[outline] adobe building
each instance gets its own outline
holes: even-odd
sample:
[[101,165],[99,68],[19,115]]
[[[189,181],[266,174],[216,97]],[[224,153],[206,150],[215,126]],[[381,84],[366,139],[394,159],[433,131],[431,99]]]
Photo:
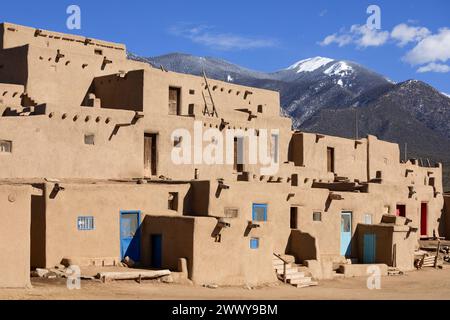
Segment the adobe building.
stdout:
[[[290,256],[299,264],[309,261],[337,262],[353,257],[363,263],[363,257],[372,254],[358,238],[357,228],[381,223],[384,215],[404,217],[404,224],[415,230],[413,246],[421,236],[432,236],[444,229],[440,220],[443,211],[442,166],[422,166],[415,159],[401,164],[398,145],[382,141],[373,136],[356,140],[291,131],[291,120],[280,116],[279,93],[159,69],[142,62],[128,60],[125,45],[5,23],[0,25],[0,183],[1,244],[0,287],[21,287],[29,285],[29,270],[38,267],[52,267],[66,261],[82,265],[114,266],[127,256],[149,268],[177,270],[181,259],[186,259],[188,276],[197,284],[215,283],[221,285],[261,284],[277,281],[274,268],[277,257]],[[257,150],[265,155],[266,163],[252,161],[251,149],[255,140],[259,142]],[[369,238],[380,246],[392,246],[394,240],[387,240],[371,231],[374,236]],[[203,156],[209,151],[225,150],[227,161]],[[174,161],[174,154],[191,161]],[[382,263],[393,264],[384,254]]]

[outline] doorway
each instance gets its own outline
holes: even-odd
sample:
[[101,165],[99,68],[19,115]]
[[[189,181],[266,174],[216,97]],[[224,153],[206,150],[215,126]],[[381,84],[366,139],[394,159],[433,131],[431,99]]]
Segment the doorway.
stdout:
[[234,140],[234,170],[239,173],[243,173],[244,171],[244,138],[242,137],[235,137]]
[[351,248],[352,226],[352,212],[342,212],[341,215],[341,233],[340,240],[341,238],[340,251],[340,255],[342,256],[349,257],[351,254]]
[[334,148],[327,147],[327,171],[330,173],[334,173],[335,171],[335,153]]
[[120,211],[120,234],[121,256],[122,259],[128,257],[137,262],[141,261],[140,260],[140,211]]
[[144,173],[145,177],[156,176],[157,174],[157,134],[152,134],[146,133],[144,136]]
[[364,240],[363,259],[363,263],[366,264],[371,264],[376,262],[376,235],[374,234],[364,234]]
[[162,267],[162,235],[160,234],[154,234],[152,235],[151,236],[151,246],[152,250],[151,259],[151,267],[157,269],[163,268]]
[[428,211],[428,204],[426,203],[421,203],[421,213],[420,228],[421,236],[427,236],[428,234],[427,229]]

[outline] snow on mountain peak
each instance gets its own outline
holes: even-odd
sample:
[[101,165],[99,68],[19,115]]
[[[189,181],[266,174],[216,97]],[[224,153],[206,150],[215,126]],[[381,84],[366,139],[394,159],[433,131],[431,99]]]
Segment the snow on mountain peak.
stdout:
[[441,92],[443,95],[449,98],[450,98],[450,94],[449,94],[442,92]]
[[345,62],[342,61],[334,64],[326,70],[325,69],[324,74],[331,76],[345,76],[349,74],[353,71],[353,69],[350,65]]
[[305,59],[297,62],[286,69],[289,70],[297,70],[297,73],[306,72],[312,72],[334,61],[333,59],[322,57],[315,57],[313,58]]

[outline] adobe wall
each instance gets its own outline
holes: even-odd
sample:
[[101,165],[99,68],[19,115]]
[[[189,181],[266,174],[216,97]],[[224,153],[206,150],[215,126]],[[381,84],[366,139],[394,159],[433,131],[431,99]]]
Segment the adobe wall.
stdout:
[[[211,236],[217,224],[217,218],[199,217],[195,219],[194,236],[194,262],[192,274],[192,279],[196,284],[241,285],[247,284],[251,286],[267,283],[275,282],[276,279],[272,264],[274,248],[272,242],[265,235],[270,234],[270,230],[274,227],[269,224],[261,224],[261,228],[252,231],[248,236],[244,235],[248,222],[243,219],[234,219],[230,221],[231,227],[223,230],[222,233],[221,242],[215,242],[215,238]],[[260,237],[259,249],[250,249],[250,237]]]
[[33,28],[5,22],[5,23],[0,24],[0,36],[1,40],[0,44],[0,48],[3,49],[22,46],[28,44],[38,47],[56,49],[64,49],[79,54],[94,54],[94,50],[98,49],[103,51],[103,53],[114,57],[126,58],[126,49],[125,45],[116,43],[93,39],[81,36],[67,34]]
[[444,198],[444,208],[442,218],[442,228],[444,232],[443,233],[441,236],[443,236],[447,239],[450,239],[450,196],[449,194],[445,194],[443,198]]
[[[159,185],[147,184],[143,185],[131,184],[89,184],[65,183],[59,184],[66,189],[52,196],[53,183],[46,183],[46,248],[45,267],[52,267],[59,264],[63,258],[116,258],[120,261],[120,211],[141,211],[141,220],[145,219],[145,215],[156,215],[181,216],[183,211],[183,202],[179,201],[177,212],[168,209],[168,200],[169,192],[179,192],[179,198],[183,199],[189,187],[189,184],[179,185],[175,184]],[[80,231],[77,227],[77,220],[79,216],[94,216],[95,229],[90,231]]]
[[30,211],[31,203],[30,199],[31,193],[31,187],[19,185],[0,185],[0,213],[2,222],[0,225],[0,232],[2,239],[2,249],[0,255],[1,264],[0,265],[0,287],[7,288],[13,288],[26,287],[30,285],[30,226],[31,222]]
[[179,272],[178,267],[179,259],[184,258],[187,260],[188,274],[189,278],[192,278],[192,271],[194,263],[194,232],[195,218],[191,217],[175,217],[161,216],[145,215],[142,226],[142,244],[141,248],[142,254],[142,263],[147,266],[152,266],[152,235],[162,235],[162,263],[161,268]]
[[368,135],[368,153],[367,158],[369,159],[368,168],[368,181],[378,178],[380,172],[382,181],[395,182],[399,181],[401,177],[400,170],[400,150],[398,144],[391,143],[379,140],[376,136]]
[[371,234],[375,235],[376,242],[375,247],[375,259],[374,263],[380,263],[397,268],[403,271],[410,271],[414,269],[414,252],[418,247],[417,236],[414,232],[410,232],[409,226],[386,225],[388,224],[369,225],[359,224],[357,232],[358,257],[361,263],[363,262],[364,252],[364,234]]
[[[295,147],[298,159],[293,159],[294,162],[301,162],[305,167],[316,170],[319,173],[330,175],[330,180],[334,181],[334,176],[327,171],[327,148],[334,148],[334,173],[340,177],[346,177],[353,180],[367,181],[367,139],[358,140],[358,144],[353,140],[315,134],[305,133],[295,133],[294,136],[301,135],[302,137],[300,141],[304,145]],[[302,153],[302,157],[297,154]]]

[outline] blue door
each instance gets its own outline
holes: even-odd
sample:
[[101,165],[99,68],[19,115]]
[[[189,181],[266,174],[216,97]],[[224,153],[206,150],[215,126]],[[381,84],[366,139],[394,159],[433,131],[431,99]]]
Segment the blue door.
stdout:
[[267,208],[268,208],[267,204],[253,204],[252,215],[252,220],[255,221],[267,221]]
[[352,225],[352,212],[342,212],[341,215],[341,241],[340,252],[341,256],[349,257],[351,254],[351,247]]
[[369,264],[377,262],[376,261],[376,235],[374,234],[365,234],[364,237],[363,259],[363,264]]
[[151,235],[151,243],[152,253],[151,258],[152,256],[151,264],[152,268],[154,268],[158,269],[162,268],[162,235],[158,235],[154,234],[155,235]]
[[120,214],[120,234],[121,254],[121,258],[129,257],[136,262],[140,261],[140,211],[122,211]]

